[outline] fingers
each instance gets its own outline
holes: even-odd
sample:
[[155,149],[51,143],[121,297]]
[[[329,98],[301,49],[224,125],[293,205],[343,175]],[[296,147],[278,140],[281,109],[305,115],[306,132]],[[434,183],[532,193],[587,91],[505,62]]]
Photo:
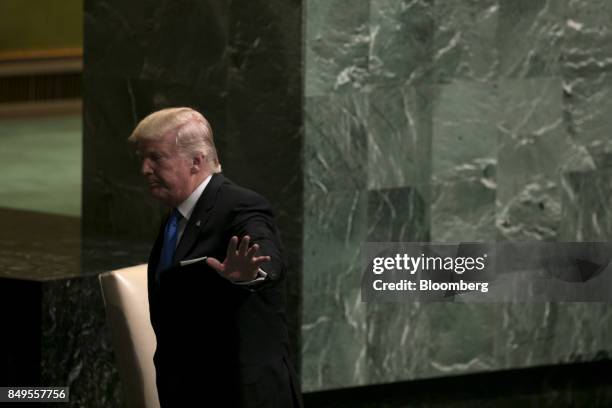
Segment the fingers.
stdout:
[[259,245],[257,244],[253,244],[248,250],[246,254],[247,257],[250,258],[254,257],[258,250],[259,250]]
[[252,265],[259,265],[262,263],[267,262],[271,260],[271,256],[256,256],[256,255],[260,248],[258,244],[253,244],[248,250],[246,254],[247,257]]
[[257,268],[261,264],[271,260],[271,256],[257,256],[260,249],[260,245],[256,243],[249,247],[252,238],[248,235],[244,235],[241,240],[238,236],[232,236],[228,245],[226,258],[222,265],[220,262],[213,258],[209,264],[211,267],[219,272],[225,271],[225,273],[232,274],[234,270],[238,271],[245,270],[249,270],[254,267]]
[[261,256],[257,257],[253,257],[251,261],[252,264],[260,266],[259,265],[265,262],[269,262],[271,259],[271,257],[269,256]]
[[248,235],[245,235],[240,242],[240,244],[238,250],[240,256],[247,256],[247,252],[249,248],[250,238]]
[[224,270],[224,265],[216,259],[211,257],[209,257],[206,259],[206,263],[212,268],[219,273],[223,272]]
[[[254,244],[243,254],[248,260],[249,258],[250,263],[254,265],[258,265],[264,262],[267,262],[271,260],[271,256],[256,256],[260,248],[259,244]],[[243,249],[248,243],[251,237],[245,236],[241,243],[241,255]],[[246,240],[247,244],[243,244]]]
[[235,255],[237,247],[238,241],[238,237],[236,236],[232,236],[229,243],[227,251],[226,258],[228,258],[234,255]]

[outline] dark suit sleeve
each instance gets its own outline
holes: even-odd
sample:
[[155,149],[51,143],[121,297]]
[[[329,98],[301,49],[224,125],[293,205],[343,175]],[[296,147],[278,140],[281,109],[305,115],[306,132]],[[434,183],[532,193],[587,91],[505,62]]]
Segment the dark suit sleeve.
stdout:
[[268,274],[268,278],[260,284],[245,286],[240,286],[251,291],[258,290],[269,285],[274,284],[283,278],[284,270],[284,262],[281,245],[277,228],[275,222],[273,212],[268,202],[261,196],[255,193],[249,191],[243,195],[236,205],[233,211],[233,219],[228,232],[241,238],[246,235],[250,235],[252,244],[257,243],[260,248],[258,255],[262,256],[266,255],[271,257],[270,261],[262,264],[260,267]]

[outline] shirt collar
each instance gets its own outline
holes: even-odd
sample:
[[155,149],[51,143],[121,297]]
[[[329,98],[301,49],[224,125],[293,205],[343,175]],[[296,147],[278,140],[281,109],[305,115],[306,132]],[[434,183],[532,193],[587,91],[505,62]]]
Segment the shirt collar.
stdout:
[[184,218],[188,220],[192,214],[196,204],[201,195],[212,178],[212,173],[201,183],[198,186],[190,195],[187,199],[178,206],[177,209],[181,214]]

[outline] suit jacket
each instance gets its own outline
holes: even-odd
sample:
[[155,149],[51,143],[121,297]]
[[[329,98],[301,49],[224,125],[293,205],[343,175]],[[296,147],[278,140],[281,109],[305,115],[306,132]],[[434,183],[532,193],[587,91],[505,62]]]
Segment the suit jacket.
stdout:
[[[155,275],[163,241],[164,221],[150,256],[148,270],[150,317],[157,339],[157,347],[154,359],[161,406],[206,406],[205,401],[215,401],[215,406],[238,407],[289,407],[301,405],[295,372],[289,360],[285,308],[285,270],[278,233],[269,204],[258,194],[235,185],[220,174],[214,174],[197,203],[177,247],[173,266],[161,273],[157,283]],[[271,256],[271,261],[260,266],[269,275],[266,281],[255,286],[242,286],[231,283],[203,262],[180,267],[180,261],[207,256],[224,261],[230,239],[234,235],[241,237],[247,234],[260,246],[260,254]]]

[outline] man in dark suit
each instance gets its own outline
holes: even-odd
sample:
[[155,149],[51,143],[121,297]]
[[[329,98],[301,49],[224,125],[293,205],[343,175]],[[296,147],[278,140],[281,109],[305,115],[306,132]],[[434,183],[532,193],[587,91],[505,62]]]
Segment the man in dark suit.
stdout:
[[130,137],[142,161],[141,171],[147,182],[152,196],[167,205],[172,210],[162,225],[149,259],[148,272],[150,314],[157,341],[157,347],[154,360],[161,406],[279,407],[284,408],[301,406],[301,397],[295,372],[289,359],[285,309],[285,272],[278,233],[269,204],[258,194],[234,184],[223,176],[214,145],[211,127],[203,116],[190,108],[170,108],[153,113],[140,122]]

